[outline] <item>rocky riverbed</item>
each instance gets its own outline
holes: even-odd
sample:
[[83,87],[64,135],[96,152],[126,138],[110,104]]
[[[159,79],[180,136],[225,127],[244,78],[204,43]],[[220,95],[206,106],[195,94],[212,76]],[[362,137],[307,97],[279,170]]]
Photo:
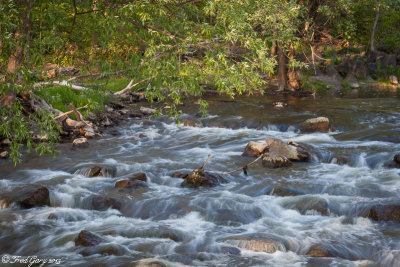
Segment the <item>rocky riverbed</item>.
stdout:
[[[8,161],[0,161],[0,250],[2,254],[28,256],[61,257],[64,265],[75,266],[201,266],[395,266],[400,264],[400,213],[400,172],[399,165],[400,141],[400,114],[398,98],[328,98],[312,99],[261,97],[241,98],[229,103],[222,96],[210,99],[209,114],[204,118],[197,114],[197,106],[190,104],[183,106],[182,124],[178,126],[167,118],[147,118],[144,109],[117,111],[126,118],[116,127],[102,124],[104,137],[89,139],[89,145],[65,143],[57,147],[57,158],[30,155],[16,168]],[[260,161],[246,167],[247,176],[242,170],[229,174],[224,173],[243,167],[261,155]],[[285,103],[279,110],[274,105],[277,101]],[[211,158],[202,169],[209,154]]]

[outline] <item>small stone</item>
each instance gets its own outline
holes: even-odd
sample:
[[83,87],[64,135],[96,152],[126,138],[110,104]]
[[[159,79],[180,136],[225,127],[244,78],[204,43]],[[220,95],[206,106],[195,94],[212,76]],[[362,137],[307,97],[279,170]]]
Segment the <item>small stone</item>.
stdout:
[[10,139],[7,138],[5,139],[1,142],[1,145],[8,146],[9,146],[11,142]]
[[388,78],[390,79],[390,83],[394,85],[398,85],[399,84],[398,77],[394,75],[392,75]]
[[93,246],[97,245],[103,241],[100,237],[88,231],[84,230],[82,230],[79,234],[77,238],[75,240],[75,245],[77,246],[81,245],[82,246]]
[[0,211],[1,209],[5,209],[7,208],[11,205],[11,201],[9,199],[5,198],[1,199],[0,200]]
[[9,153],[8,151],[4,151],[0,153],[0,158],[6,159],[7,157],[8,159]]
[[140,106],[140,111],[145,115],[151,115],[155,114],[156,110],[151,108],[141,107]]
[[144,116],[143,113],[138,110],[136,110],[132,111],[129,115],[131,117],[138,117],[140,118]]
[[250,141],[245,148],[244,152],[243,152],[242,156],[245,156],[256,157],[264,153],[268,145],[265,143]]
[[277,186],[272,186],[274,187],[270,187],[266,193],[266,194],[270,195],[283,196],[281,197],[289,196],[293,196],[304,195],[305,193],[301,191],[295,189],[283,187]]
[[73,140],[72,144],[74,148],[87,148],[89,145],[87,138],[83,138],[85,137],[81,138],[78,138]]

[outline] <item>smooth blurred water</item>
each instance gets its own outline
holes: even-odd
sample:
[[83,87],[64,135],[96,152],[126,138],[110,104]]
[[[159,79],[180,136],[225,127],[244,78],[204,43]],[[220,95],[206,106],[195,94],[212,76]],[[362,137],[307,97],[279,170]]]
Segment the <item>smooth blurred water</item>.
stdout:
[[[189,104],[183,107],[183,119],[195,120],[204,127],[178,126],[167,118],[157,118],[153,123],[130,119],[117,128],[118,136],[106,133],[104,138],[91,140],[89,149],[71,150],[71,144],[60,144],[57,157],[29,155],[15,169],[10,162],[0,162],[0,196],[26,184],[44,185],[50,190],[51,206],[24,210],[14,206],[0,211],[0,254],[58,256],[63,257],[65,266],[89,266],[98,263],[108,266],[126,266],[135,261],[154,257],[172,262],[172,266],[184,265],[191,266],[400,266],[400,228],[397,222],[376,222],[362,216],[371,205],[379,203],[400,203],[400,169],[386,169],[382,165],[400,151],[400,99],[398,98],[329,98],[311,99],[260,97],[241,97],[231,103],[220,97],[210,100],[209,115],[203,118],[197,114],[197,105]],[[249,176],[239,172],[224,177],[229,182],[218,187],[193,189],[180,187],[182,180],[169,176],[176,170],[190,171],[201,166],[210,154],[211,158],[205,170],[215,172],[223,172],[239,168],[253,159],[240,156],[249,141],[261,141],[266,137],[275,137],[286,141],[291,140],[301,144],[314,154],[314,163],[295,163],[291,168],[268,169],[256,164],[249,167]],[[271,235],[282,240],[288,250],[284,252],[266,253],[242,249],[240,255],[225,254],[222,248],[232,246],[226,239],[240,235],[260,237]],[[306,119],[317,116],[329,117],[335,128],[335,132],[304,134],[299,133],[294,126]],[[138,172],[146,172],[149,188],[127,191],[119,191],[113,187],[116,181],[128,178]],[[91,199],[98,195],[113,197],[122,201],[122,209],[99,211],[91,210]],[[104,242],[94,248],[76,247],[73,241],[82,229],[102,236]],[[116,176],[88,178],[76,170],[93,165],[116,167]],[[331,258],[314,259],[305,256],[312,245],[323,245],[341,256]],[[304,192],[304,195],[280,197],[266,194],[272,186],[281,186]],[[332,158],[338,155],[348,156],[349,164],[342,166],[330,163]],[[278,100],[286,102],[288,106],[281,110],[274,109],[272,103]],[[313,209],[315,203],[324,203],[324,210]],[[47,219],[52,213],[57,219]],[[112,235],[103,234],[112,231]]]

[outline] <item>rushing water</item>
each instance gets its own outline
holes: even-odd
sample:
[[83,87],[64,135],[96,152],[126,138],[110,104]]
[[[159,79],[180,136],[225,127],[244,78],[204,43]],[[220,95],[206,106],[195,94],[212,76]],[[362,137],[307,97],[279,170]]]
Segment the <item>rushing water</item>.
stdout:
[[[45,185],[50,191],[51,206],[23,210],[15,205],[0,211],[0,254],[21,255],[33,255],[62,258],[62,266],[85,266],[97,263],[107,266],[125,266],[144,259],[156,258],[168,261],[173,266],[400,266],[400,224],[393,222],[376,222],[362,216],[370,206],[379,203],[400,203],[400,169],[387,169],[382,165],[400,151],[400,98],[336,98],[308,99],[282,98],[288,105],[282,110],[274,109],[272,103],[277,100],[270,97],[239,98],[235,102],[210,100],[209,115],[203,119],[197,115],[197,105],[184,106],[183,118],[191,117],[204,127],[179,126],[165,118],[156,119],[153,123],[132,119],[106,133],[104,138],[91,140],[89,149],[71,150],[69,143],[58,146],[59,153],[56,158],[30,155],[15,169],[10,162],[0,162],[0,196],[26,184]],[[206,167],[207,171],[222,172],[239,168],[253,159],[240,156],[249,141],[261,141],[267,136],[298,142],[315,155],[312,163],[299,163],[284,169],[268,169],[256,164],[250,167],[248,176],[238,172],[225,177],[229,182],[213,188],[190,189],[179,186],[183,180],[169,176],[176,170],[190,171],[201,166],[210,153],[211,158]],[[285,250],[269,253],[241,249],[239,256],[228,239],[236,236],[271,237],[281,240]],[[316,116],[328,116],[335,127],[335,132],[304,134],[299,133],[294,126],[304,120]],[[116,181],[130,177],[137,172],[146,172],[149,188],[121,192],[113,187]],[[119,199],[123,204],[120,210],[95,211],[91,207],[91,198],[98,195],[105,195]],[[116,177],[98,177],[90,178],[75,173],[78,168],[95,165],[116,167]],[[81,230],[87,230],[102,237],[105,241],[94,247],[75,246],[74,240]],[[310,258],[305,255],[313,245],[323,246],[336,253],[337,257],[325,258]],[[305,193],[301,195],[284,197],[265,194],[272,186],[282,186]],[[330,163],[335,155],[349,156],[349,164],[342,166]],[[315,208],[310,204],[322,201],[328,205],[321,209]]]

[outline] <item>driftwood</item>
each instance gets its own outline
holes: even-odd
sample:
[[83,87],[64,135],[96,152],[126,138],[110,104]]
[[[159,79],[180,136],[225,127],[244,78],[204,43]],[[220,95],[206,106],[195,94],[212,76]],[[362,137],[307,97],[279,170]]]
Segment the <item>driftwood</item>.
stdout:
[[249,166],[255,163],[261,159],[264,155],[265,154],[261,154],[261,155],[251,162],[242,167],[228,172],[220,173],[220,175],[225,175],[230,174],[243,170],[244,174],[247,175],[247,170],[248,166]]
[[[53,118],[56,120],[65,116],[69,115],[70,114],[75,112],[72,109],[71,111],[65,112],[60,114]],[[75,109],[75,111],[88,108],[88,105],[86,105]]]
[[89,88],[72,84],[67,81],[63,80],[63,81],[43,82],[36,83],[32,86],[35,88],[37,88],[43,86],[50,86],[54,85],[59,86],[67,86],[74,90],[80,91],[85,90],[89,90]]
[[134,84],[134,79],[131,80],[127,86],[123,89],[119,91],[114,93],[114,95],[118,95],[119,96],[124,95],[130,92],[133,87],[137,87],[136,86],[146,82],[152,82],[150,81],[154,78],[152,76],[151,78],[147,78],[135,83]]

